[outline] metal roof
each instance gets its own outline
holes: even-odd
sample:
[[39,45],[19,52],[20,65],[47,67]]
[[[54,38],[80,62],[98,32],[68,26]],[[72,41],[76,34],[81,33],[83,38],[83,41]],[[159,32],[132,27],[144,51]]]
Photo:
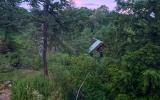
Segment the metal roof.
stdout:
[[103,42],[97,39],[96,40],[89,48],[89,53],[90,53],[96,49],[102,42],[103,44]]

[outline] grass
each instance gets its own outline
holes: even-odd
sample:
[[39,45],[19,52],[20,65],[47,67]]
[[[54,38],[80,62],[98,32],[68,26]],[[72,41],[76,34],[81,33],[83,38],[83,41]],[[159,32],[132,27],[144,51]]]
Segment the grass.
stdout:
[[20,70],[15,70],[3,73],[0,73],[0,80],[1,82],[9,80],[12,81],[16,81],[27,77],[31,77],[29,76],[40,74],[40,72],[31,70],[27,70],[19,69]]
[[19,69],[20,70],[15,70],[8,72],[4,73],[0,73],[0,81],[3,82],[8,80],[12,81],[12,85],[11,92],[12,92],[11,99],[14,100],[56,100],[63,100],[61,99],[63,95],[60,88],[56,86],[55,81],[49,78],[45,78],[42,74],[42,72],[38,71],[29,70]]
[[54,91],[54,86],[53,82],[45,78],[45,77],[41,75],[37,75],[33,76],[32,74],[32,77],[27,77],[18,81],[17,81],[13,84],[12,91],[12,100],[42,100],[46,99],[50,97],[52,92]]

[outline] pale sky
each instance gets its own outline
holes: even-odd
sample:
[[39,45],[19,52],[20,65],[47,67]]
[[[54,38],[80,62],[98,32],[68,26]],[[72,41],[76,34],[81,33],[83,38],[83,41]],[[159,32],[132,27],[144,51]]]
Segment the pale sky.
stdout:
[[[114,0],[73,0],[75,4],[75,7],[85,7],[93,9],[96,8],[100,7],[101,5],[105,5],[110,8],[109,9],[109,10],[113,10],[116,6],[116,4]],[[30,7],[27,3],[23,3],[22,2],[21,7],[23,7],[27,9],[31,8]]]
[[75,6],[78,7],[82,7],[93,8],[91,9],[96,8],[97,8],[101,6],[102,5],[107,5],[105,6],[109,7],[110,10],[113,10],[116,5],[115,1],[113,0],[72,0],[75,2]]

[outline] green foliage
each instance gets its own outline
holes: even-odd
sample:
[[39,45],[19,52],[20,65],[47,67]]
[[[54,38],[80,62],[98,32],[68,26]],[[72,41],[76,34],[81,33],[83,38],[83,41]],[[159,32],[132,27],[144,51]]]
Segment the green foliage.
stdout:
[[[61,0],[62,2],[58,4],[57,2],[48,2],[48,10],[40,10],[39,3],[44,4],[43,0],[24,0],[29,1],[34,8],[29,12],[19,7],[18,5],[21,0],[2,0],[0,3],[0,27],[0,35],[2,39],[8,39],[6,45],[10,50],[8,52],[0,54],[0,72],[0,80],[14,80],[12,91],[12,100],[75,100],[78,90],[83,82],[84,83],[80,90],[79,100],[159,100],[160,90],[160,59],[160,27],[160,21],[159,17],[160,13],[159,0],[116,0],[117,4],[117,11],[109,11],[105,5],[93,10],[86,8],[78,8],[70,7],[68,8],[66,0]],[[44,37],[42,33],[41,24],[46,22],[48,23],[47,40],[48,44],[47,51],[49,71],[49,79],[45,79],[42,75],[35,76],[34,74],[29,75],[29,77],[25,77],[25,70],[18,71],[16,70],[6,73],[3,72],[11,71],[13,68],[37,69],[41,70],[42,62],[42,58],[39,54]],[[90,41],[94,36],[104,42],[106,46],[104,57],[102,58],[97,57],[96,55],[92,57],[87,54],[87,50],[90,45]],[[155,13],[155,17],[153,19],[150,15],[151,11]],[[17,34],[22,33],[24,34]]]
[[52,65],[50,66],[55,65],[57,64],[66,66],[71,64],[71,58],[73,58],[69,55],[67,54],[57,53],[53,55],[50,55],[49,58],[49,64],[50,64]]
[[[100,60],[95,60],[99,58],[93,58],[86,55],[74,56],[63,54],[59,54],[53,57],[51,61],[54,61],[58,64],[59,68],[52,63],[53,68],[50,70],[54,73],[53,76],[57,75],[59,75],[55,77],[60,77],[63,79],[58,78],[57,81],[65,81],[65,83],[69,88],[70,86],[69,91],[64,91],[69,93],[67,96],[71,95],[71,97],[75,97],[76,92],[82,82],[87,74],[88,73],[90,74],[89,75],[82,88],[81,93],[86,95],[82,96],[80,93],[80,98],[83,98],[87,100],[91,100],[98,99],[102,100],[109,99],[113,99],[120,100],[124,99],[128,100],[133,99],[144,99],[144,100],[148,98],[157,98],[157,97],[159,93],[159,71],[155,71],[155,68],[158,68],[159,60],[159,46],[154,45],[150,43],[148,44],[147,44],[142,48],[133,52],[126,54],[123,58],[121,62],[115,60],[115,61],[108,58],[107,57]],[[61,88],[65,85],[60,85]],[[66,76],[62,78],[62,75]],[[75,87],[75,90],[71,90],[74,89]],[[152,95],[150,96],[147,95]]]
[[9,72],[7,68],[7,71],[4,72],[1,68],[0,77],[0,81],[4,81],[9,80],[14,81],[22,78],[27,75],[25,75],[20,71],[22,70],[9,70]]
[[[41,76],[36,76],[25,78],[26,79],[19,80],[13,84],[12,91],[12,100],[18,100],[16,99],[21,100],[48,100],[48,99],[51,95],[53,91],[53,88],[54,84],[51,80],[45,79],[43,76],[39,75]],[[40,99],[35,99],[38,98]]]
[[0,31],[3,31],[1,32],[5,34],[1,35],[6,39],[4,40],[10,41],[12,36],[13,36],[13,34],[17,33],[21,33],[19,31],[22,29],[24,29],[24,26],[27,24],[25,23],[27,19],[26,20],[27,11],[25,9],[18,7],[19,3],[23,2],[21,1],[23,0],[1,0],[0,3],[0,13],[1,11],[0,15],[1,13],[0,20]]
[[0,69],[2,73],[4,71],[10,69],[10,62],[8,58],[6,56],[8,55],[0,55]]
[[160,85],[159,87],[160,77],[160,72],[155,70],[147,70],[143,72],[142,81],[143,79],[143,87],[142,87],[144,94],[150,95],[154,95],[159,93],[160,91],[159,92]]
[[159,63],[160,53],[160,47],[149,43],[150,44],[147,44],[142,48],[134,52],[132,52],[125,56],[124,57],[125,60],[123,61],[126,63],[128,70],[134,73],[135,71],[135,73],[139,73],[140,72],[148,67],[148,68],[151,67],[159,68],[159,65],[160,61]]
[[10,52],[6,54],[0,54],[0,60],[1,58],[0,66],[1,72],[6,71],[4,70],[8,71],[6,70],[10,71],[14,69],[12,68],[20,68],[20,61],[18,57],[17,53],[13,52]]
[[27,36],[30,34],[28,33],[24,34],[23,34],[19,36],[16,36],[14,39],[14,43],[16,47],[16,49],[15,53],[20,62],[20,66],[19,67],[34,69],[39,69],[40,66],[41,68],[42,62],[41,64],[41,59],[39,55],[38,51],[36,47],[36,45],[33,41],[31,37]]
[[118,94],[118,96],[114,99],[117,100],[129,100],[134,99],[129,96],[130,95],[122,94]]

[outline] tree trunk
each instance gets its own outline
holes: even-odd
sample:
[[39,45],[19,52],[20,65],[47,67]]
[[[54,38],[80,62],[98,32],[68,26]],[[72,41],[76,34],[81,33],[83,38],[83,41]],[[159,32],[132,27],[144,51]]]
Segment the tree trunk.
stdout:
[[48,29],[49,25],[47,17],[48,17],[49,2],[49,1],[50,0],[45,0],[44,5],[44,16],[45,20],[44,18],[43,29],[43,63],[44,71],[44,75],[48,77],[48,67],[47,54],[48,42],[47,44],[48,40]]
[[47,22],[43,24],[43,55],[42,53],[43,57],[43,61],[44,73],[45,76],[48,76],[48,65],[47,58],[47,54],[48,42],[47,44],[48,38],[48,23]]

